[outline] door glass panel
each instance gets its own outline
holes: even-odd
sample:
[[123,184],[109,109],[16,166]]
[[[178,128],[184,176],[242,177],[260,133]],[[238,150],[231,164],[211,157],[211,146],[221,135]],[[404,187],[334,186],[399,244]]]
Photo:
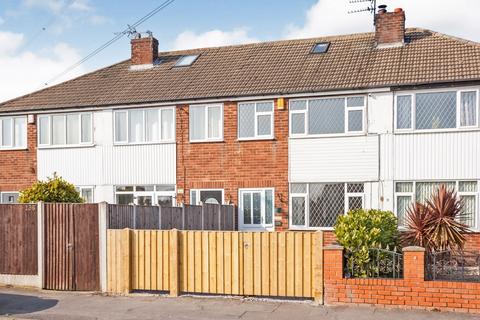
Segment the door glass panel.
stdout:
[[252,223],[251,214],[251,193],[243,193],[243,210],[244,224],[250,224]]
[[158,199],[158,205],[162,207],[172,207],[172,197],[170,196],[158,196],[157,201]]
[[137,196],[137,204],[141,206],[152,206],[152,196]]
[[253,209],[252,207],[253,213],[253,224],[261,224],[261,216],[262,218],[261,210],[262,212],[261,203],[261,193],[257,192],[256,192],[252,194],[253,202]]
[[272,224],[273,214],[273,194],[272,190],[266,190],[265,193],[265,223],[268,224]]

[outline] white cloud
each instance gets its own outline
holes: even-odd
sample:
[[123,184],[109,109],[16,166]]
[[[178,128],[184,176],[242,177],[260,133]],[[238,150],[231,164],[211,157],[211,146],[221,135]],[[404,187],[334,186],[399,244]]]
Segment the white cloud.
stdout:
[[[0,31],[0,70],[2,70],[0,80],[0,101],[7,100],[41,88],[42,84],[63,71],[81,58],[77,50],[64,43],[59,43],[52,47],[41,50],[41,54],[20,50],[24,40],[23,34]],[[57,83],[79,75],[84,72],[84,68],[80,67],[71,72],[63,78],[57,80]]]
[[24,0],[24,5],[28,7],[35,7],[47,9],[53,12],[59,12],[63,9],[65,5],[65,1],[61,0]]
[[93,9],[94,8],[90,5],[90,1],[88,0],[75,0],[70,4],[69,8],[74,10],[83,11],[92,11]]
[[231,31],[213,30],[202,33],[197,33],[193,31],[185,31],[179,34],[175,40],[173,47],[175,50],[184,49],[206,47],[211,47],[238,44],[249,43],[258,41],[256,38],[252,37],[248,34],[248,29],[244,28],[236,28]]
[[[454,1],[446,0],[386,0],[382,3],[387,4],[390,11],[397,7],[401,7],[406,11],[407,27],[421,27],[456,36],[478,41],[480,40],[480,27],[477,13],[480,9],[480,1],[466,0],[458,0]],[[350,4],[346,1],[330,0],[319,0],[307,11],[303,25],[289,25],[285,31],[285,38],[300,38],[326,35],[364,32],[373,30],[373,17],[368,13],[347,14],[348,11],[365,7],[366,3]]]

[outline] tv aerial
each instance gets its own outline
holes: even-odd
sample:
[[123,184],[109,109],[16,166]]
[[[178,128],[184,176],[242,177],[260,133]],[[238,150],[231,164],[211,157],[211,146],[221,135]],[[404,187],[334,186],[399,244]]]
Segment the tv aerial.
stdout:
[[367,3],[365,7],[356,9],[349,11],[348,10],[348,14],[353,14],[365,12],[369,12],[373,14],[373,19],[375,24],[375,15],[377,7],[376,4],[377,0],[349,0],[349,3],[355,5]]

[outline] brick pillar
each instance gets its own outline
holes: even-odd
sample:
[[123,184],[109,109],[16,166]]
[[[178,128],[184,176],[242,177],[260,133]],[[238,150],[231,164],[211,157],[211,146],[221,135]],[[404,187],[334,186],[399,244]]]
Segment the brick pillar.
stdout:
[[335,304],[340,302],[341,291],[346,289],[341,289],[337,286],[341,286],[343,281],[343,255],[344,247],[337,245],[328,245],[323,248],[323,262],[324,284],[324,304],[326,305]]
[[419,280],[423,281],[425,277],[425,248],[421,247],[413,246],[403,248],[404,262],[404,280]]

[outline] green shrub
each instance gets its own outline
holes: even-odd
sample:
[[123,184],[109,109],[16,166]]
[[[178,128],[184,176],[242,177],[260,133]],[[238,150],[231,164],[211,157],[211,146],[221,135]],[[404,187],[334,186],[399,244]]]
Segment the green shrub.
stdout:
[[346,249],[347,265],[348,269],[353,277],[368,277],[372,272],[371,268],[372,266],[371,248],[390,248],[391,251],[398,243],[398,229],[396,216],[391,212],[370,209],[372,210],[357,209],[349,212],[345,215],[338,217],[334,231],[338,242]]
[[74,185],[68,182],[61,177],[54,174],[54,176],[49,178],[45,181],[37,181],[30,187],[20,192],[20,195],[18,201],[21,203],[35,203],[40,201],[47,202],[84,203],[84,201],[80,194],[76,189]]

